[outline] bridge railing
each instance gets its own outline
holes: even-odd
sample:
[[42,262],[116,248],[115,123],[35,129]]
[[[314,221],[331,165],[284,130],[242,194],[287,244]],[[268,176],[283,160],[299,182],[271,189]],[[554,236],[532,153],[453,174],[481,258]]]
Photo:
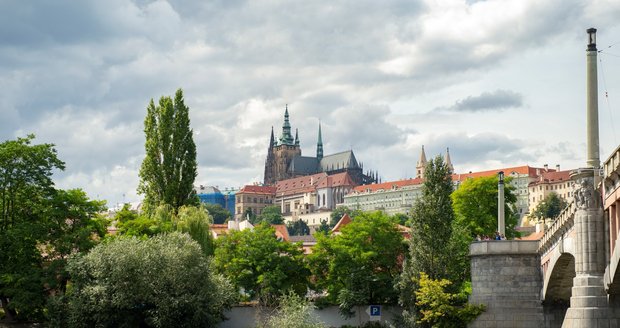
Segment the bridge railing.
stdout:
[[574,216],[577,209],[574,201],[571,201],[567,206],[545,231],[544,235],[540,240],[538,249],[541,254],[553,245],[558,239],[559,241],[561,235],[573,226],[574,220]]

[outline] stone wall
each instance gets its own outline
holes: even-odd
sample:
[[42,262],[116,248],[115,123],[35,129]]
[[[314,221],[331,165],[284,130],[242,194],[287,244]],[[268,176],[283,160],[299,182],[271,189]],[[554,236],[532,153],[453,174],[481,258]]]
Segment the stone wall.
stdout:
[[471,303],[484,304],[487,310],[468,326],[472,328],[500,327],[504,328],[517,327],[544,327],[545,323],[543,309],[540,297],[543,282],[540,266],[540,258],[537,250],[539,241],[484,241],[471,244],[470,248],[472,283],[472,294],[469,299]]

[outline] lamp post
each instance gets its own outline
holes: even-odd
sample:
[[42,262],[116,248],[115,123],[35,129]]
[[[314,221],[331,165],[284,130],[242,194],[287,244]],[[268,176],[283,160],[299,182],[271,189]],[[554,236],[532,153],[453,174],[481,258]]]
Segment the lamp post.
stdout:
[[504,171],[499,171],[498,174],[498,231],[500,235],[505,236],[505,226],[504,195]]

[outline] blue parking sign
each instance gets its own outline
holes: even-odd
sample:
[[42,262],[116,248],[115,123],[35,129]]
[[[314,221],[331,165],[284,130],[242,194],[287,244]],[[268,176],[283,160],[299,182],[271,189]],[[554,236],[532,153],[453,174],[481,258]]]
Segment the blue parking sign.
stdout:
[[370,308],[370,316],[381,316],[381,306],[379,305],[371,305]]

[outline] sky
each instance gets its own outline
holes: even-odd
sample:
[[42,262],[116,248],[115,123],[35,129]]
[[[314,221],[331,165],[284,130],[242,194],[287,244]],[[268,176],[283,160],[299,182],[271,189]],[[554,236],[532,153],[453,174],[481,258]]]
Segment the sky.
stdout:
[[570,168],[585,166],[585,70],[586,28],[597,27],[601,161],[606,159],[619,144],[620,99],[620,0],[522,0],[314,1],[168,0],[44,1],[0,0],[0,141],[36,134],[35,143],[53,143],[67,168],[53,176],[58,188],[83,188],[91,198],[107,200],[109,206],[142,199],[136,192],[139,168],[145,153],[143,123],[149,101],[172,95],[182,87],[197,147],[198,175],[195,185],[212,185],[224,189],[262,181],[271,126],[279,137],[287,103],[292,127],[298,129],[303,155],[315,156],[318,128],[321,122],[325,155],[351,149],[365,168],[378,171],[383,181],[413,177],[423,144],[428,158],[444,153],[448,147],[456,173],[522,165]]

